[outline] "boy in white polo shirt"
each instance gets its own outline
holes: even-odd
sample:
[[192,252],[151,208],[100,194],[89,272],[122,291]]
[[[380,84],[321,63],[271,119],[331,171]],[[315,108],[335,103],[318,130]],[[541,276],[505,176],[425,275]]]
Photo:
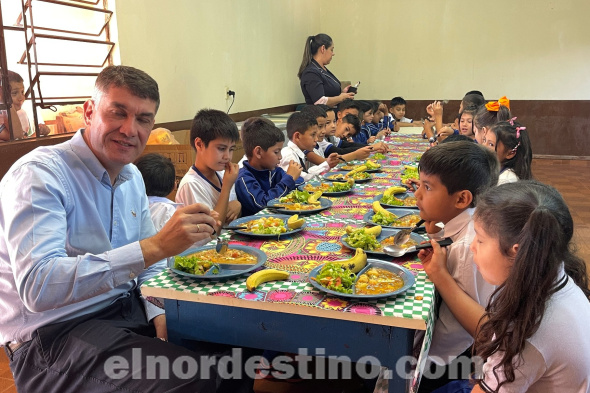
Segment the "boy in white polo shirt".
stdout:
[[[236,143],[239,139],[238,129],[234,121],[222,111],[210,109],[201,109],[193,120],[190,136],[192,146],[196,151],[195,163],[180,182],[176,196],[176,202],[186,205],[201,203],[220,214],[218,219],[221,223],[230,222],[239,217],[241,210],[241,205],[236,197],[234,186],[239,170],[238,165],[231,162]],[[220,228],[215,228],[218,234]]]

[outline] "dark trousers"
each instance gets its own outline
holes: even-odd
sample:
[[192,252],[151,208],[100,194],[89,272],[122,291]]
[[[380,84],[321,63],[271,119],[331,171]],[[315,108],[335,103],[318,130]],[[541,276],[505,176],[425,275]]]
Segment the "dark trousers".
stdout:
[[227,347],[213,344],[196,345],[190,350],[155,338],[155,328],[147,322],[143,305],[135,291],[129,297],[117,300],[114,304],[99,312],[39,328],[34,334],[32,340],[24,344],[13,352],[7,351],[17,390],[24,393],[35,392],[111,392],[115,391],[138,392],[252,392],[253,381],[245,376],[243,380],[223,380],[217,375],[216,361],[201,363],[201,356],[213,356],[217,359],[230,353]]
[[[458,371],[460,380],[467,378],[467,383],[469,382],[468,377],[475,371],[473,365],[462,367],[463,363],[458,363],[460,358],[471,358],[472,354],[472,348],[470,347],[449,365],[443,366],[439,366],[432,362],[429,370],[431,375],[437,375],[436,371],[443,376],[435,379],[429,379],[427,375],[423,375],[419,386],[418,393],[430,393],[452,382],[455,382],[450,385],[451,389],[458,384],[457,380],[451,378],[451,377],[458,378],[454,375],[450,376],[450,370]],[[444,373],[440,372],[444,369]]]

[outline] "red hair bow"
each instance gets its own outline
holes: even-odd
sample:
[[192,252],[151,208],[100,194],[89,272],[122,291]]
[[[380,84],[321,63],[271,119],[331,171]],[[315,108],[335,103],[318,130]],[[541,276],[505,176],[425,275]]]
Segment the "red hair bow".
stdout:
[[494,101],[488,102],[485,106],[488,111],[498,112],[501,105],[502,106],[506,106],[509,110],[510,108],[510,103],[509,98],[508,100],[506,96],[501,97],[498,101]]

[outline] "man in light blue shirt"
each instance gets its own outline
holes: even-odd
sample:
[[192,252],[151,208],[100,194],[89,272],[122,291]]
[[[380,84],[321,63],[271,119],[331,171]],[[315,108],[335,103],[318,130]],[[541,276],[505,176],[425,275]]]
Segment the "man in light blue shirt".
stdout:
[[193,352],[153,338],[166,338],[164,310],[140,297],[140,284],[166,267],[162,259],[181,253],[193,243],[211,238],[216,221],[207,207],[197,204],[181,208],[157,234],[151,221],[142,177],[132,162],[142,153],[153,126],[159,103],[158,84],[147,74],[131,67],[113,66],[103,70],[97,78],[93,98],[83,105],[87,128],[78,131],[70,140],[59,145],[39,148],[19,159],[0,182],[0,344],[5,346],[18,391],[90,391],[97,392],[118,390],[141,391],[216,391],[215,372],[209,380],[171,378],[155,382],[136,375],[109,374],[104,365],[116,355],[130,360],[132,350],[142,349],[145,355],[165,356],[172,360],[181,356],[194,356]]

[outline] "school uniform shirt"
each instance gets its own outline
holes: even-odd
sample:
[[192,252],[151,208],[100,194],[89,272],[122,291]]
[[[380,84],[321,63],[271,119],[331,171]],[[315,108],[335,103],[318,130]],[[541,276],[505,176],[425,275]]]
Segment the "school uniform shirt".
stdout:
[[509,168],[505,168],[500,172],[499,176],[498,185],[508,183],[516,182],[520,179],[518,177],[513,170]]
[[307,160],[304,153],[296,144],[289,140],[286,147],[281,150],[282,158],[279,165],[285,172],[288,168],[289,164],[292,160],[301,164],[305,171],[302,171],[301,176],[306,182],[316,175],[319,175],[326,172],[330,169],[329,165],[326,161],[319,165],[315,165]]
[[397,121],[397,122],[406,123],[413,123],[413,119],[405,118],[407,117],[402,117],[402,119],[398,120],[395,119],[391,114],[388,114],[388,117],[391,124],[395,123]]
[[[181,180],[176,195],[175,199],[177,203],[181,203],[187,206],[196,203],[201,203],[213,210],[217,203],[221,192],[221,189],[214,185],[193,165]],[[230,191],[229,201],[236,200],[235,184]],[[224,171],[216,172],[221,184],[224,175]]]
[[375,136],[383,129],[383,125],[382,123],[376,124],[371,123],[367,123],[366,125],[365,123],[366,128],[368,131],[370,136]]
[[335,151],[329,151],[333,148],[333,144],[327,140],[325,139],[319,142],[318,143],[319,147],[322,152],[324,157],[328,157],[328,155]]
[[364,144],[364,145],[368,144],[368,140],[371,136],[368,127],[364,124],[359,131],[352,138],[354,142],[360,144]]
[[[490,296],[496,287],[485,281],[473,263],[473,255],[469,248],[475,234],[472,218],[475,209],[471,208],[464,211],[448,222],[441,232],[431,235],[433,237],[450,237],[454,243],[447,247],[447,269],[460,288],[483,307],[487,306]],[[428,360],[440,365],[448,364],[473,344],[473,337],[463,328],[443,301],[440,306],[438,319],[436,320]]]
[[394,126],[393,116],[389,114],[387,115],[389,116],[385,116],[379,121],[379,125],[381,129],[387,129],[385,128],[392,130]]
[[[125,165],[112,184],[108,173],[83,139],[83,130],[79,130],[69,141],[53,146],[40,147],[20,158],[0,181],[0,299],[0,343],[29,341],[37,329],[52,323],[61,322],[102,310],[120,298],[129,297],[129,292],[166,268],[166,261],[161,261],[146,269],[139,241],[154,235],[156,231],[151,220],[142,176],[134,164]],[[165,311],[143,299],[148,321]]]
[[326,104],[328,97],[335,97],[340,95],[342,91],[340,81],[327,69],[324,70],[313,58],[309,65],[304,70],[300,79],[300,86],[305,99],[306,104],[310,105],[317,104]]
[[183,205],[174,202],[169,199],[164,197],[152,196],[148,196],[149,208],[151,216],[152,221],[157,232],[159,232],[166,223],[172,216],[178,207]]
[[240,160],[238,163],[238,167],[241,169],[243,166],[243,162],[247,160],[247,156],[244,154],[244,155]]
[[[515,381],[501,387],[500,392],[558,393],[565,392],[590,393],[590,341],[588,337],[588,328],[590,324],[590,304],[582,291],[571,278],[566,275],[562,265],[557,282],[567,277],[567,282],[564,287],[552,295],[546,304],[546,308],[538,329],[531,337],[527,339],[521,357],[518,361],[522,363],[515,370]],[[484,381],[490,388],[495,389],[499,383],[494,375],[493,367],[498,364],[503,356],[503,352],[497,352],[488,358],[483,367]],[[505,380],[503,370],[500,368],[496,370],[500,382]]]
[[237,197],[242,206],[242,215],[247,216],[255,214],[266,207],[267,203],[273,199],[282,197],[286,195],[304,182],[303,178],[299,177],[295,180],[280,167],[278,167],[273,170],[258,170],[252,167],[247,160],[245,161],[243,167],[239,172],[238,178],[235,185]]
[[366,143],[365,145],[347,141],[342,139],[335,136],[330,136],[326,139],[329,141],[336,147],[344,149],[352,148],[356,148],[353,151],[357,150],[359,148],[366,147]]

